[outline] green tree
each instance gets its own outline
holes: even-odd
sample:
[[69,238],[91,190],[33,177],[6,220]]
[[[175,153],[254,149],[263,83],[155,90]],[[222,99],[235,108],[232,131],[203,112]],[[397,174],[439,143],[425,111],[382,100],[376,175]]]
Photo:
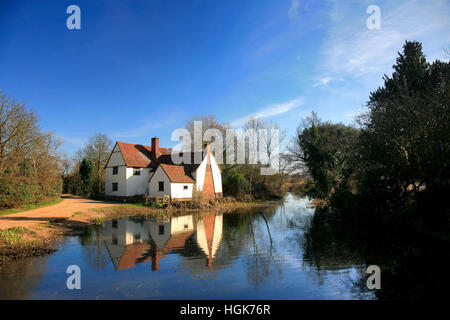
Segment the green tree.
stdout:
[[297,133],[294,138],[289,149],[291,159],[300,167],[307,171],[315,181],[317,194],[321,196],[328,196],[337,188],[346,188],[353,173],[351,164],[353,155],[359,134],[359,130],[342,124],[334,124],[327,122],[322,122],[318,117],[316,113],[312,112],[311,116],[304,119],[297,129]]
[[90,160],[85,158],[81,161],[79,169],[79,173],[81,181],[82,187],[81,186],[82,192],[86,195],[90,195],[90,194],[92,190],[93,177],[94,163]]
[[112,146],[112,142],[105,133],[98,133],[89,138],[88,142],[82,149],[77,152],[77,156],[80,160],[84,158],[91,160],[94,164],[93,175],[93,182],[92,184],[93,188],[90,193],[97,195],[101,194],[104,190],[105,180],[105,166],[111,152]]
[[429,64],[422,52],[422,45],[418,42],[407,42],[403,45],[403,52],[398,54],[392,77],[384,76],[384,85],[371,93],[368,103],[369,112],[361,118],[362,130],[359,152],[361,182],[360,191],[383,201],[374,201],[389,207],[408,206],[410,201],[422,190],[449,190],[450,168],[448,160],[450,156],[450,106],[449,102],[450,70],[449,63],[438,61]]
[[231,168],[223,172],[223,186],[224,192],[228,195],[236,196],[240,197],[248,193],[249,189],[249,184],[247,180],[244,175],[234,168]]

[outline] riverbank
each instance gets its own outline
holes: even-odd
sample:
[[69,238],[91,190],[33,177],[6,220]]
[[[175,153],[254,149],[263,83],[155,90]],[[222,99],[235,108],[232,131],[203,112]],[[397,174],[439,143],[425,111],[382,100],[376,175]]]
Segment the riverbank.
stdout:
[[98,201],[72,196],[67,196],[62,203],[49,207],[0,217],[0,265],[10,260],[53,253],[56,243],[64,237],[76,235],[83,231],[84,227],[93,224],[101,224],[104,220],[132,216],[141,216],[165,219],[178,215],[187,213],[220,212],[225,213],[241,208],[266,206],[277,201],[254,201],[242,202],[229,198],[224,198],[216,202],[206,202],[198,206],[190,206],[182,204],[163,208],[156,208],[141,204],[126,204]]

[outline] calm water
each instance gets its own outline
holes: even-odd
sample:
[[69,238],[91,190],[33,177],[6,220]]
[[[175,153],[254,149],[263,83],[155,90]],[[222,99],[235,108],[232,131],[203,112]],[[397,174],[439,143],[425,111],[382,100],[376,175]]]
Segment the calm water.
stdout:
[[[6,265],[0,271],[0,299],[374,299],[376,294],[365,287],[367,262],[371,259],[355,250],[350,243],[329,233],[324,225],[314,219],[314,209],[308,207],[308,199],[288,196],[283,205],[275,205],[261,209],[248,209],[228,214],[185,215],[169,219],[148,219],[126,218],[107,221],[100,227],[91,227],[82,236],[66,238],[55,253],[42,257],[29,258]],[[78,265],[81,270],[81,290],[68,290],[66,286],[67,277],[66,270],[69,265]]]

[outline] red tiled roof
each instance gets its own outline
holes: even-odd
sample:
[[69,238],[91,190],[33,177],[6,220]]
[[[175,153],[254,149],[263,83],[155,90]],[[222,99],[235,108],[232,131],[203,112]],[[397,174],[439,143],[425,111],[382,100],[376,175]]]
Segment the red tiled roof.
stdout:
[[[118,265],[116,270],[121,270],[130,268],[134,266],[139,262],[145,262],[151,260],[152,256],[145,256],[144,253],[150,250],[150,245],[144,241],[143,243],[133,244],[127,245],[124,252],[121,257]],[[140,258],[143,258],[143,261],[139,261]]]
[[159,164],[159,165],[165,172],[172,183],[195,183],[195,182],[190,174],[190,172],[188,171],[186,166],[182,165],[177,165]]
[[[178,155],[183,161],[187,154],[188,162],[190,163],[175,164],[172,160],[172,154],[168,153],[166,154],[162,154],[157,160],[154,167],[156,169],[159,164],[176,165],[183,166],[187,167],[185,168],[191,172],[195,171],[203,160],[206,155],[205,155],[201,152],[196,153],[194,152],[189,152],[185,153],[181,152]],[[200,163],[196,163],[194,162],[199,162],[200,160]]]
[[[184,153],[184,156],[188,156],[190,163],[186,163],[178,164],[173,163],[171,154],[164,154],[159,157],[156,163],[150,164],[150,168],[151,166],[154,173],[160,165],[172,183],[195,183],[192,173],[199,167],[200,163],[195,163],[199,158],[201,163],[205,156],[201,151],[196,158],[196,153],[192,152],[187,152],[189,153]],[[183,152],[178,154],[181,157],[183,157]]]
[[163,250],[164,253],[168,253],[172,251],[183,250],[187,239],[194,233],[194,229],[189,231],[179,232],[172,234],[170,238],[167,242]]
[[[150,146],[120,142],[117,143],[122,154],[124,160],[127,167],[148,167],[151,162],[151,146]],[[168,150],[165,148],[160,148],[159,156],[169,154]]]

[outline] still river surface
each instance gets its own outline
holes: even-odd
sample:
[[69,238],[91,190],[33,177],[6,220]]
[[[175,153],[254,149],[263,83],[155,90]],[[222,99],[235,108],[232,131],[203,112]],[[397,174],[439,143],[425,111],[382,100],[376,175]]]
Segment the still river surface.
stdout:
[[[29,258],[9,263],[0,270],[0,299],[377,299],[376,292],[366,287],[368,260],[373,259],[362,255],[344,240],[330,234],[320,221],[314,221],[314,210],[308,204],[310,200],[289,195],[283,203],[261,208],[244,209],[231,213],[190,214],[166,219],[125,218],[106,221],[101,227],[90,226],[83,235],[65,238],[54,253],[46,256]],[[69,275],[66,271],[69,265],[78,265],[81,271],[81,290],[69,290],[65,284]]]

